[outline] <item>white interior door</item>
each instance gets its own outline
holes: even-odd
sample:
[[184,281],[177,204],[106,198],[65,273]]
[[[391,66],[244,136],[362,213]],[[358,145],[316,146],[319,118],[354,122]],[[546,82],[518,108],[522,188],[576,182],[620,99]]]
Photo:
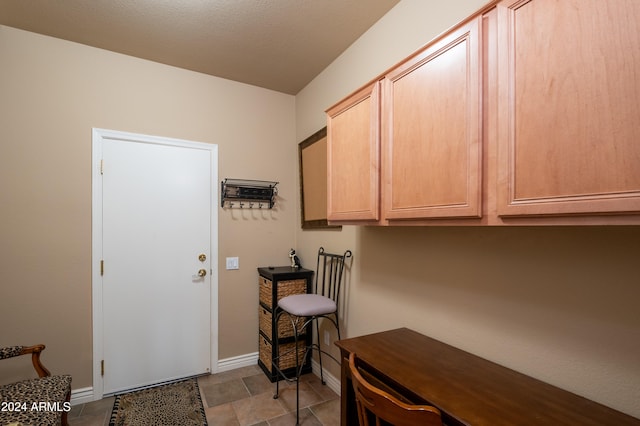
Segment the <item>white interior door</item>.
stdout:
[[109,394],[211,371],[211,322],[212,260],[218,255],[212,252],[212,213],[216,201],[213,183],[214,156],[205,144],[173,143],[169,140],[148,139],[126,136],[118,138],[103,137],[101,146],[102,160],[102,250],[103,270],[101,277],[102,303],[103,394]]

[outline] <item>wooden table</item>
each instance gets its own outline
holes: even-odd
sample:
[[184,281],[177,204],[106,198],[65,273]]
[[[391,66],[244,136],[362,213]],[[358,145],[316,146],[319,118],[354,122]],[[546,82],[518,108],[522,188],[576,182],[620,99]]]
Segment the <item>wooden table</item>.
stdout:
[[340,348],[342,357],[341,398],[341,425],[358,425],[354,397],[347,360],[350,353],[355,352],[364,362],[368,371],[390,388],[414,403],[427,403],[440,408],[446,425],[501,426],[533,426],[548,425],[605,426],[640,425],[640,420],[574,394],[438,341],[408,329],[404,328],[364,336],[341,340],[335,343]]

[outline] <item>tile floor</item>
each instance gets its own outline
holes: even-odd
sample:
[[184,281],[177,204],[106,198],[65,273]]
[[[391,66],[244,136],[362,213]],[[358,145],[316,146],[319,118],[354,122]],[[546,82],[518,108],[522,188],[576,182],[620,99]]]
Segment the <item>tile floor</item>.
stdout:
[[[274,425],[295,425],[296,392],[294,383],[280,382],[280,396],[277,400],[272,398],[276,386],[269,381],[258,365],[202,377],[198,379],[202,398],[209,426],[226,425],[257,425],[261,426]],[[328,387],[322,385],[319,378],[311,373],[301,377],[300,390],[300,423],[305,426],[338,425],[340,421],[340,401],[338,395]],[[110,397],[99,401],[74,406],[69,414],[69,422],[71,426],[99,426],[108,425],[114,398]]]

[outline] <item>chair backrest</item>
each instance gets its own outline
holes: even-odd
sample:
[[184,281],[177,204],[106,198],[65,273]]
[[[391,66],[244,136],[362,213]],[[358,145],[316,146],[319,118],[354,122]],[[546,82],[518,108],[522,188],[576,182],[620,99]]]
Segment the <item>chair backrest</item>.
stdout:
[[339,296],[344,273],[344,268],[345,260],[353,255],[349,249],[342,254],[334,254],[325,252],[324,247],[319,247],[318,254],[315,281],[315,288],[314,292],[330,298],[338,304]]
[[389,393],[373,385],[364,378],[360,371],[359,361],[355,353],[350,353],[349,364],[356,401],[359,422],[360,426],[365,426],[387,424],[398,426],[442,426],[441,413],[437,408],[427,405],[411,405],[403,402],[393,396]]

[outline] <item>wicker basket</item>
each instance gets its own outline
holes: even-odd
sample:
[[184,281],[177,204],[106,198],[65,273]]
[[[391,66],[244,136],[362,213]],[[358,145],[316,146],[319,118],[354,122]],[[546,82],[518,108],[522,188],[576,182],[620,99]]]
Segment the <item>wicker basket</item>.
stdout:
[[296,294],[304,294],[307,290],[307,279],[300,279],[283,281],[279,281],[277,287],[277,300],[272,300],[272,288],[273,284],[272,281],[264,277],[260,276],[259,279],[259,299],[265,306],[272,307],[277,306],[277,302],[284,297]]
[[[280,357],[277,365],[281,371],[296,367],[296,361],[295,357],[296,353],[295,349],[295,342],[288,343],[280,343],[279,346]],[[273,374],[272,356],[273,358],[272,344],[263,336],[259,334],[259,358],[266,368]],[[298,341],[298,358],[299,366],[303,365],[304,359],[306,341],[303,339]]]
[[[272,324],[272,312],[260,305],[259,308],[259,329],[266,335],[271,336]],[[288,314],[283,314],[279,320],[278,325],[278,331],[277,338],[291,337],[294,335],[293,330],[293,326]],[[305,333],[303,326],[306,320],[306,317],[301,317],[297,323],[299,336]]]

